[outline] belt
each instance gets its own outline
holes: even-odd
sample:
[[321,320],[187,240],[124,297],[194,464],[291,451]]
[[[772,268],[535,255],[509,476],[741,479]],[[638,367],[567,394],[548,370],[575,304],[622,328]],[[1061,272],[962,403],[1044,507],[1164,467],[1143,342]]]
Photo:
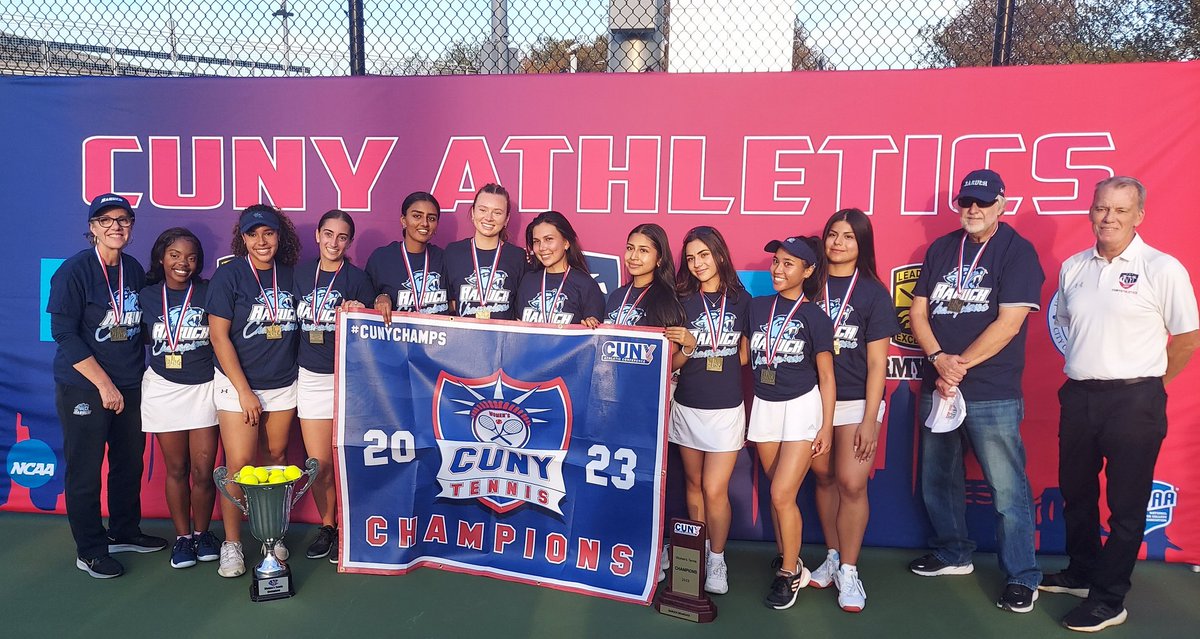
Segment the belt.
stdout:
[[1069,383],[1079,386],[1087,390],[1108,390],[1155,381],[1161,382],[1162,377],[1138,377],[1136,378],[1105,380],[1082,380],[1068,379]]

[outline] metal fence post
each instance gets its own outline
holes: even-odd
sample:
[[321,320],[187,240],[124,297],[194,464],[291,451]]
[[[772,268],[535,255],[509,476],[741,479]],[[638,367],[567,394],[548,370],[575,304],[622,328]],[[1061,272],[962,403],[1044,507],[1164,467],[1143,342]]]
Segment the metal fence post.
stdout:
[[365,75],[365,42],[364,29],[363,0],[348,0],[349,8],[348,13],[349,25],[350,75]]
[[1015,11],[1015,0],[997,0],[996,21],[992,59],[992,66],[1007,66],[1010,62],[1012,47],[1012,41],[1013,22]]

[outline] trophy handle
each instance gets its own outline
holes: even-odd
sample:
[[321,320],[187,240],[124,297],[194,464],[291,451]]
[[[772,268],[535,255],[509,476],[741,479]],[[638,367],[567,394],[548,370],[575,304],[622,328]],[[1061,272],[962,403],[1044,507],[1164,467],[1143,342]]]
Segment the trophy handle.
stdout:
[[[302,497],[307,493],[318,471],[319,463],[317,459],[309,457],[306,462],[306,470],[303,471],[303,476],[307,478],[303,486],[294,492],[292,500],[292,506],[299,502]],[[300,479],[296,479],[298,484]]]
[[228,478],[228,469],[224,466],[216,468],[213,473],[214,481],[218,489],[228,500],[237,505],[242,512],[248,516],[249,514],[248,508],[244,500],[240,500],[236,498],[227,490],[226,485],[234,482]]

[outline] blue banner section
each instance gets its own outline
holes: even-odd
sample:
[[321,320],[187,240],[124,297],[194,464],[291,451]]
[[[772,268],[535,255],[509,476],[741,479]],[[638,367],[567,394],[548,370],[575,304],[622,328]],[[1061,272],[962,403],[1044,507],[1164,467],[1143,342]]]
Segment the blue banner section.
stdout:
[[376,313],[360,312],[340,315],[337,374],[337,454],[341,500],[342,568],[351,572],[401,573],[423,565],[526,582],[646,604],[653,594],[663,521],[668,345],[660,332],[620,329],[555,328],[471,320],[398,315],[386,326]]

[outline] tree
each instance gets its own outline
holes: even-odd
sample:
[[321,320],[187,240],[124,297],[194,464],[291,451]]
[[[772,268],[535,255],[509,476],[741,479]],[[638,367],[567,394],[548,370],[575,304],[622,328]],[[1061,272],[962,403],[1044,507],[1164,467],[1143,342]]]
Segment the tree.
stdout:
[[530,51],[522,58],[519,69],[521,73],[562,73],[571,71],[572,56],[578,60],[577,72],[604,72],[607,67],[607,57],[608,43],[606,35],[599,35],[590,43],[581,43],[573,38],[562,39],[542,36]]
[[808,34],[806,28],[797,16],[794,24],[792,54],[792,70],[833,70],[834,66],[825,54],[817,47],[808,44]]
[[471,43],[456,40],[434,64],[433,73],[445,75],[464,74],[481,74],[481,58],[482,44],[477,42]]

